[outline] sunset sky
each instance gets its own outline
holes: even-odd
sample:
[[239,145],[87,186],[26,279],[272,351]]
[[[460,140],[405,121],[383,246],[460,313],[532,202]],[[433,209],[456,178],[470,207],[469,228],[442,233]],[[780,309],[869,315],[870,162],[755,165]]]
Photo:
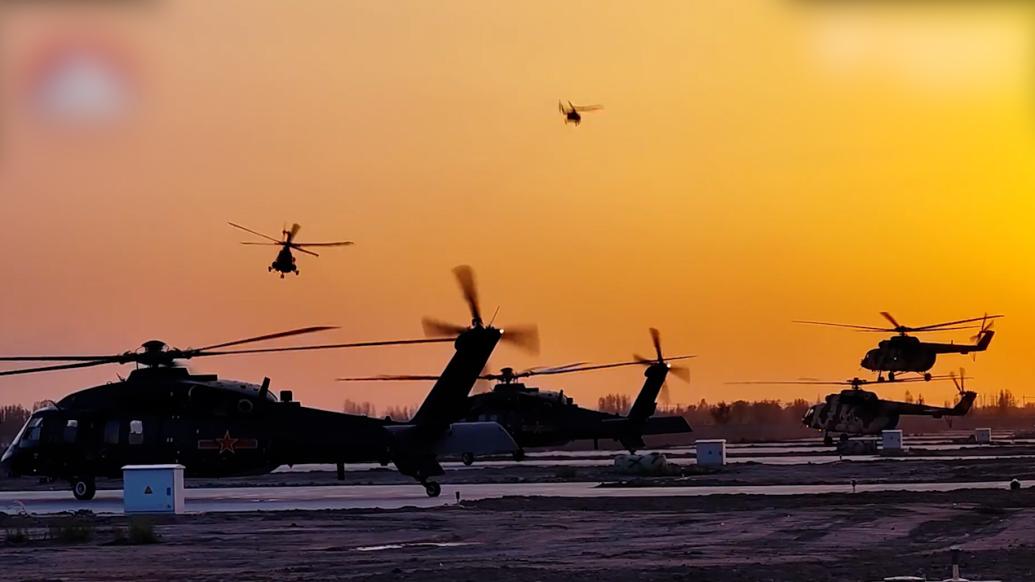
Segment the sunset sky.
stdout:
[[[676,401],[817,398],[816,387],[726,386],[736,380],[852,377],[879,335],[793,325],[793,318],[880,325],[883,309],[914,325],[1003,312],[991,349],[977,358],[944,355],[934,372],[966,366],[975,390],[1035,394],[1035,19],[1024,3],[884,3],[777,0],[633,2],[338,1],[221,0],[141,3],[6,3],[0,9],[0,240],[4,261],[0,301],[0,354],[118,353],[155,337],[184,348],[308,325],[339,325],[342,329],[311,338],[318,342],[420,337],[422,315],[463,323],[469,318],[449,269],[461,263],[475,267],[486,312],[500,306],[499,323],[540,325],[543,352],[535,357],[501,345],[492,367],[621,360],[650,349],[647,327],[659,327],[667,353],[693,353],[691,385],[671,383]],[[440,345],[198,360],[191,369],[293,390],[303,403],[337,410],[346,398],[384,405],[419,403],[429,385],[340,384],[335,376],[439,372],[453,349]],[[282,280],[267,272],[273,249],[238,245],[249,237],[226,226],[227,219],[275,235],[286,221],[301,223],[300,240],[354,239],[356,246],[298,258],[301,276]],[[29,403],[113,379],[131,368],[112,367],[0,379],[0,401]],[[593,407],[599,394],[638,391],[642,372],[629,368],[539,381]],[[604,104],[578,127],[563,124],[557,100]],[[84,50],[93,73],[76,78],[52,55]],[[951,398],[951,383],[919,388],[932,404]],[[968,332],[951,332],[930,339],[966,341]],[[900,398],[904,387],[888,387],[880,394]]]

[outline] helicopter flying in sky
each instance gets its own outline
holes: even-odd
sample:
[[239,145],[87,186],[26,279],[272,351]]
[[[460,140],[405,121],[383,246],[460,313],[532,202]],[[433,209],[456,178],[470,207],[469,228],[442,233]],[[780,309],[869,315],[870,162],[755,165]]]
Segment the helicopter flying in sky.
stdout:
[[[850,435],[874,435],[897,427],[902,415],[940,417],[965,416],[971,408],[977,396],[975,392],[967,390],[964,385],[965,373],[961,368],[959,377],[954,372],[947,376],[931,377],[932,380],[952,379],[958,392],[959,402],[953,407],[930,406],[922,403],[902,402],[881,399],[873,392],[861,388],[874,382],[858,378],[842,381],[807,380],[776,382],[736,382],[731,384],[806,385],[848,385],[847,389],[826,396],[825,400],[808,408],[801,420],[806,427],[823,431],[825,444],[833,444],[832,433],[840,433],[841,440],[847,440]],[[924,378],[915,377],[899,380],[899,382],[925,382]]]
[[[182,463],[187,475],[216,477],[267,473],[282,465],[309,463],[336,464],[339,479],[344,479],[344,464],[364,462],[394,463],[400,472],[421,482],[429,496],[437,496],[442,488],[431,478],[444,473],[437,459],[441,455],[512,453],[518,446],[497,422],[457,422],[467,396],[498,342],[511,341],[523,346],[538,345],[534,332],[510,333],[482,323],[476,311],[472,325],[446,337],[267,348],[225,349],[245,344],[323,331],[330,327],[311,327],[189,349],[171,348],[161,341],[147,341],[139,351],[97,356],[0,356],[2,362],[63,362],[55,365],[0,371],[2,376],[131,363],[139,366],[124,380],[77,391],[33,413],[0,460],[0,468],[6,474],[39,476],[69,482],[77,499],[92,499],[96,489],[96,476],[120,477],[122,466],[129,464]],[[448,342],[454,342],[455,353],[412,420],[403,422],[301,407],[290,390],[282,390],[278,399],[271,391],[269,378],[258,385],[191,373],[179,365],[182,361],[200,357]]]
[[[1004,315],[992,315],[913,327],[902,325],[888,312],[881,312],[882,316],[891,323],[892,327],[865,326],[811,321],[796,320],[795,323],[845,328],[863,332],[895,333],[899,334],[878,343],[878,347],[867,351],[860,364],[863,368],[878,373],[877,381],[884,381],[885,371],[888,381],[896,381],[896,375],[902,373],[919,373],[925,381],[933,378],[929,371],[934,365],[938,355],[951,353],[966,354],[986,351],[995,333],[992,329],[994,320]],[[965,329],[979,329],[971,339],[975,344],[964,344],[925,342],[909,334],[947,331]]]
[[296,242],[295,239],[301,227],[296,223],[289,229],[285,227],[282,231],[282,239],[277,239],[229,221],[228,225],[268,240],[268,242],[244,242],[240,244],[247,245],[279,246],[281,247],[274,261],[268,267],[269,272],[278,271],[282,279],[288,273],[300,274],[296,264],[296,260],[292,252],[294,250],[317,257],[320,255],[307,249],[311,247],[336,247],[353,245],[353,241],[345,241],[310,243],[304,243]]
[[603,109],[603,105],[596,105],[580,106],[572,104],[570,101],[566,104],[561,101],[558,102],[559,110],[565,117],[565,124],[574,123],[577,127],[581,122],[582,118],[581,113]]
[[[516,460],[524,459],[524,448],[562,445],[574,440],[591,439],[596,443],[601,439],[614,439],[632,453],[644,446],[643,435],[690,433],[691,429],[685,418],[678,416],[653,416],[659,394],[664,402],[668,399],[667,376],[670,372],[685,381],[689,381],[689,368],[673,366],[669,362],[691,358],[695,356],[675,356],[666,358],[662,354],[658,329],[650,328],[657,359],[636,356],[630,361],[593,365],[581,363],[516,371],[506,366],[497,373],[480,374],[479,380],[498,382],[491,391],[470,396],[459,418],[469,422],[488,421],[500,422],[515,439],[520,447],[514,454]],[[555,375],[616,368],[626,366],[644,366],[644,384],[626,416],[606,413],[581,407],[561,391],[544,391],[528,386],[518,380],[534,376]],[[340,378],[341,381],[435,381],[439,377],[431,375],[385,375],[363,378]],[[473,453],[465,452],[461,459],[468,465],[474,461]]]

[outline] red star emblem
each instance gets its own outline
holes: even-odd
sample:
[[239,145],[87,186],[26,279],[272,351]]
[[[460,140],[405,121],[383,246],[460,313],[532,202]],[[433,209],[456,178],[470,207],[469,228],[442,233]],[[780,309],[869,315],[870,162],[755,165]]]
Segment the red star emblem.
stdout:
[[219,453],[223,453],[225,451],[232,453],[236,453],[235,447],[240,439],[231,437],[228,429],[223,437],[215,440],[219,447]]
[[217,450],[218,454],[227,453],[235,454],[240,449],[258,449],[258,439],[250,438],[246,438],[232,437],[228,428],[222,437],[213,439],[204,439],[196,441],[198,450]]

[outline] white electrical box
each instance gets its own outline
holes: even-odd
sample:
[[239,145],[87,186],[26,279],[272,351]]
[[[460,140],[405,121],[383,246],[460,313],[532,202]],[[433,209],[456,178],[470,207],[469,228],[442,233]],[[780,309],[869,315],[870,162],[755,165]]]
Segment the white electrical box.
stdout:
[[974,431],[974,438],[976,443],[981,444],[990,444],[992,441],[992,435],[991,428],[975,428]]
[[903,447],[903,435],[902,430],[882,430],[882,449],[885,451],[902,451]]
[[168,464],[164,465],[128,465],[123,467],[123,493],[125,513],[166,513],[179,514],[184,512],[184,466],[177,464]]
[[695,443],[697,464],[708,466],[722,466],[726,464],[726,439],[715,439],[713,440],[697,440]]

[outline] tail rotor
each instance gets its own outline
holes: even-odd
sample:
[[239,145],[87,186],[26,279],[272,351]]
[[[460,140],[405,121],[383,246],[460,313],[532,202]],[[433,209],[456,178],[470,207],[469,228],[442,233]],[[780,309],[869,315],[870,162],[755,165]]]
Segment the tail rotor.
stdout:
[[[979,345],[990,340],[990,336],[994,333],[993,328],[996,320],[989,318],[987,312],[981,320],[981,324],[978,332],[970,338],[976,345]],[[972,354],[972,360],[976,362],[977,351]]]
[[[656,356],[655,361],[638,355],[634,355],[634,359],[646,366],[660,365],[667,367],[667,373],[671,373],[681,380],[688,383],[690,382],[690,371],[688,367],[677,365],[671,365],[669,362],[674,360],[685,359],[690,356],[678,356],[666,359],[661,348],[660,333],[658,329],[653,327],[649,329]],[[666,406],[671,405],[671,393],[668,386],[667,380],[662,386],[659,396],[659,400]]]
[[[425,334],[429,337],[456,337],[469,330],[492,328],[492,321],[487,327],[483,321],[478,292],[473,269],[465,264],[452,269],[471,315],[471,323],[469,327],[440,321],[430,318],[424,318],[422,322]],[[532,353],[538,353],[540,344],[537,326],[532,325],[517,326],[499,330],[502,335],[501,341],[507,342]]]

